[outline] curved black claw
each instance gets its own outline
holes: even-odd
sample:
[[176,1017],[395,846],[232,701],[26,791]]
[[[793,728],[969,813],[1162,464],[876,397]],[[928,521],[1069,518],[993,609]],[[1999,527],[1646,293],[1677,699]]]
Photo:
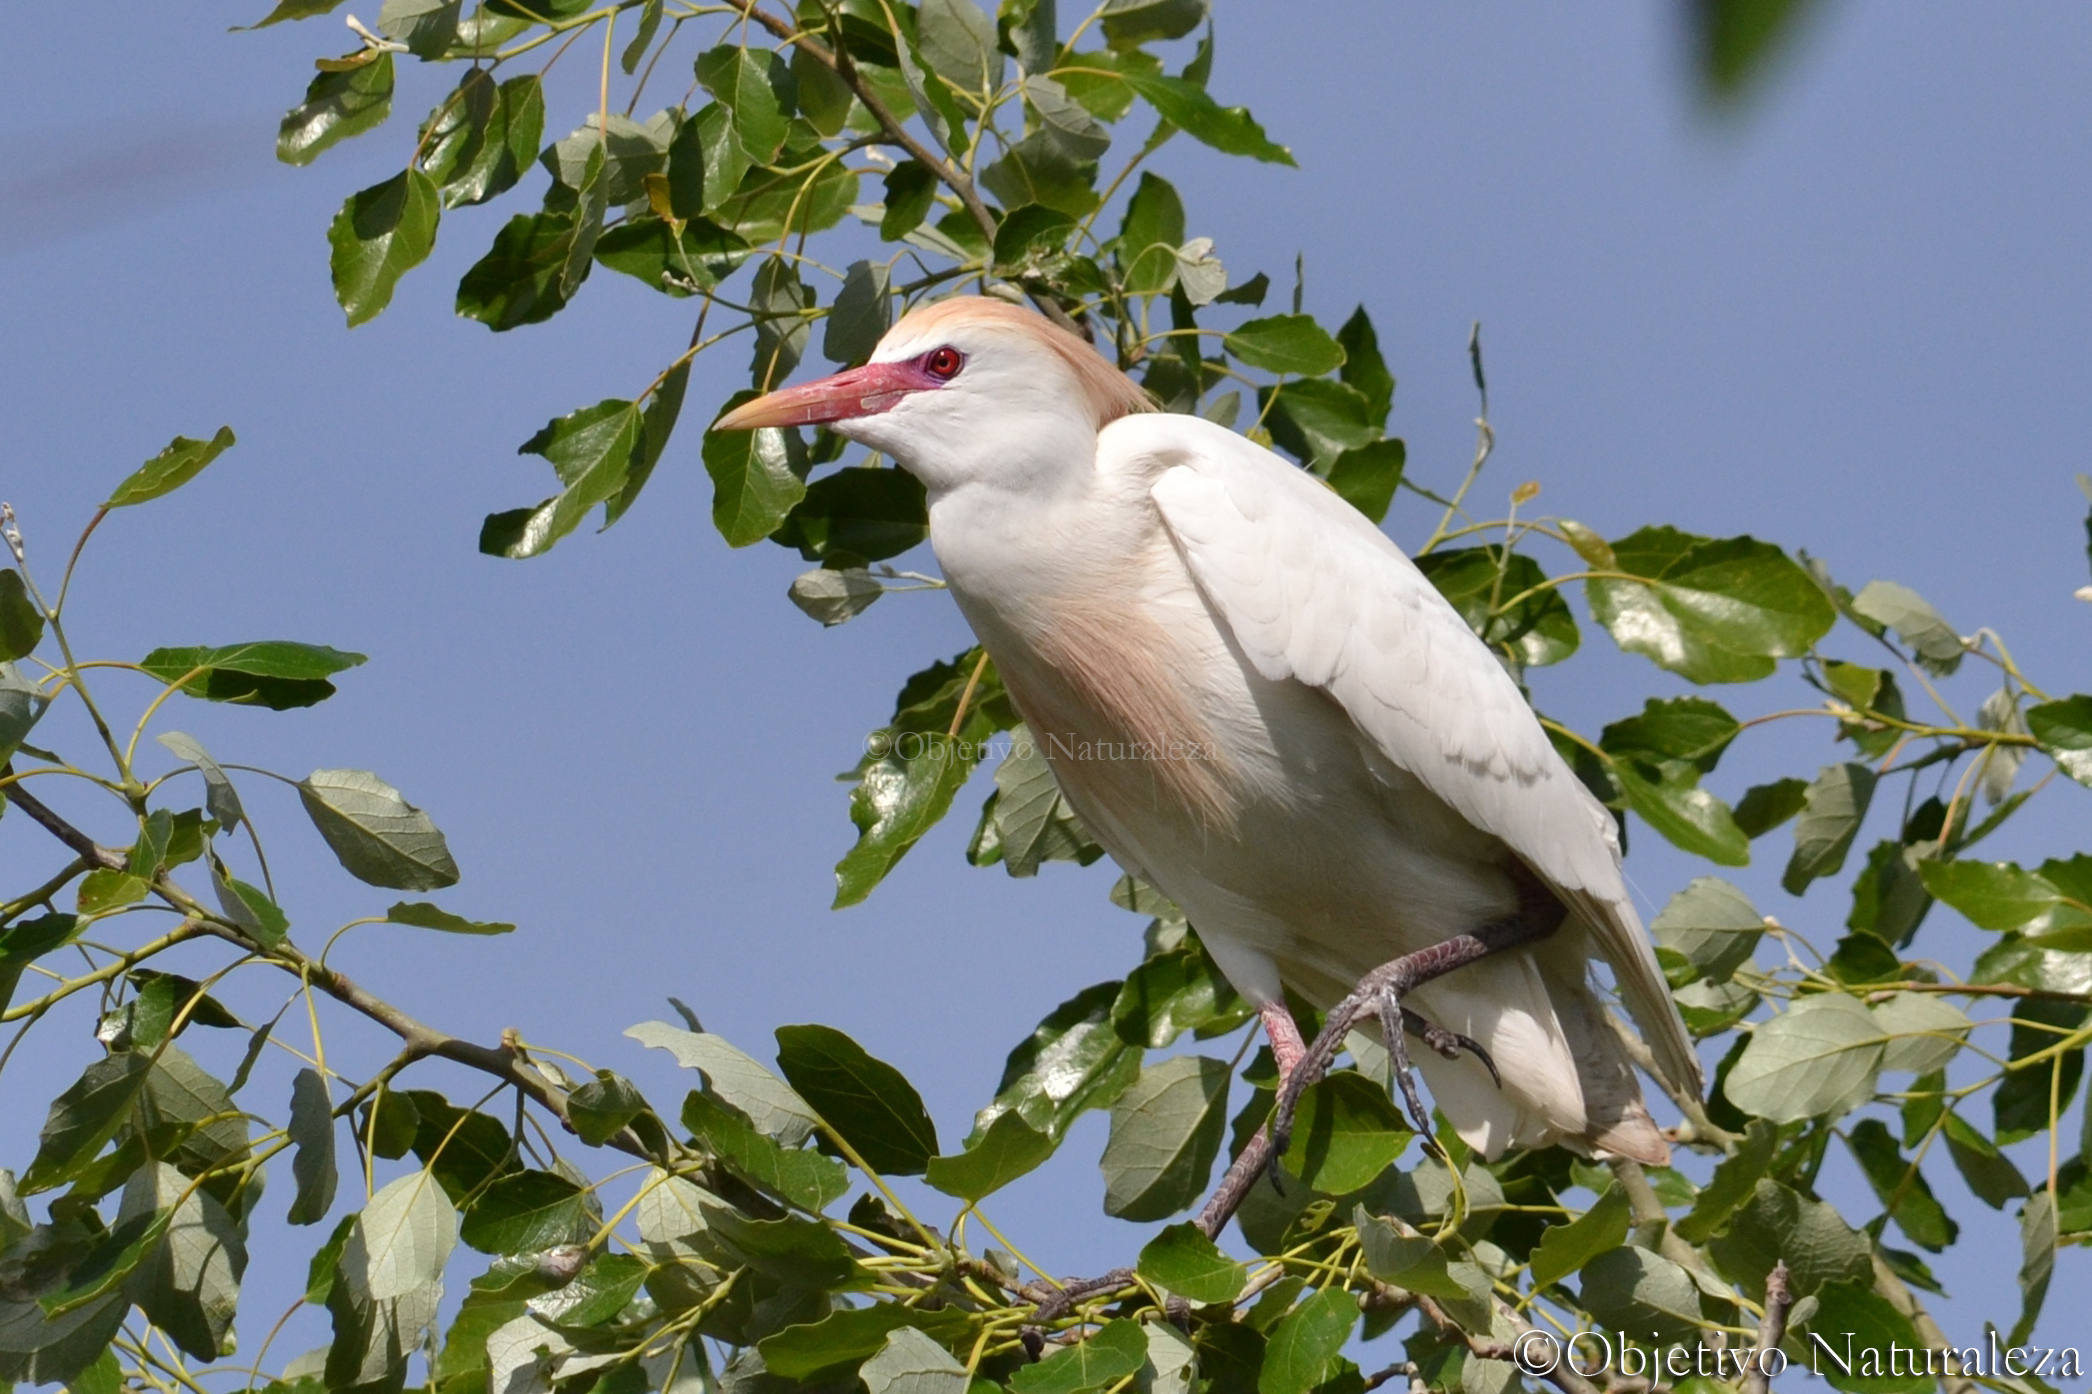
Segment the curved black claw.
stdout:
[[1463,1050],[1471,1054],[1487,1069],[1498,1089],[1502,1088],[1502,1077],[1490,1053],[1468,1036],[1438,1026],[1405,1007],[1402,1012],[1404,1025],[1408,1033],[1418,1037],[1443,1058],[1456,1059]]

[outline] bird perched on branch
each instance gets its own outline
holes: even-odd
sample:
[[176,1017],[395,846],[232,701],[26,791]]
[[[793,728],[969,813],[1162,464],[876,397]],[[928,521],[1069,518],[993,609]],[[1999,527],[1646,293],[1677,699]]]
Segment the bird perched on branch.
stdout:
[[[1079,816],[1115,859],[1179,903],[1222,972],[1258,1008],[1293,1101],[1357,1021],[1382,1033],[1411,1113],[1429,1133],[1407,1066],[1406,1032],[1427,1045],[1416,1057],[1435,1101],[1460,1136],[1484,1155],[1560,1142],[1587,1153],[1659,1163],[1669,1156],[1590,971],[1603,959],[1670,1089],[1698,1097],[1702,1071],[1625,889],[1612,819],[1559,757],[1511,677],[1392,540],[1318,479],[1229,430],[1194,416],[1156,414],[1141,388],[1083,342],[1029,310],[981,296],[945,300],[902,317],[865,366],[750,401],[716,423],[720,430],[822,424],[890,456],[927,487],[932,545],[950,588]],[[1288,985],[1333,1017],[1310,1057],[1283,999]]]

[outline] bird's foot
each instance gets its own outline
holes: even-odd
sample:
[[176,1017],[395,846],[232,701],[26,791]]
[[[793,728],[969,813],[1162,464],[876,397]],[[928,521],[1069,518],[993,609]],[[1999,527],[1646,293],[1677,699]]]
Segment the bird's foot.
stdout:
[[1502,1088],[1502,1077],[1490,1053],[1470,1037],[1438,1026],[1406,1007],[1402,1011],[1403,1024],[1407,1034],[1416,1036],[1442,1057],[1450,1060],[1455,1059],[1464,1051],[1474,1056],[1488,1071],[1497,1087]]

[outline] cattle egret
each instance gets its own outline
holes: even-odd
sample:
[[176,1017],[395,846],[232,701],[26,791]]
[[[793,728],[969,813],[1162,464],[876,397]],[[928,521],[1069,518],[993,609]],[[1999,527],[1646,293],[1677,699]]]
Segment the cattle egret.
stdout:
[[[1702,1072],[1623,882],[1613,820],[1559,757],[1512,678],[1395,543],[1317,478],[1223,427],[1193,416],[1156,414],[1140,387],[1076,338],[1029,310],[984,297],[950,299],[906,314],[862,367],[750,401],[717,422],[718,430],[821,424],[889,456],[926,486],[932,547],[951,590],[1078,815],[1117,861],[1181,905],[1215,963],[1260,1013],[1293,1100],[1357,1018],[1386,1042],[1412,1116],[1429,1132],[1407,1068],[1403,1026],[1428,1044],[1417,1060],[1435,1101],[1458,1135],[1484,1156],[1560,1142],[1587,1154],[1663,1163],[1669,1150],[1644,1104],[1625,1046],[1591,980],[1591,959],[1604,959],[1668,1086],[1697,1098]],[[1334,1016],[1309,1065],[1283,995],[1288,986]]]

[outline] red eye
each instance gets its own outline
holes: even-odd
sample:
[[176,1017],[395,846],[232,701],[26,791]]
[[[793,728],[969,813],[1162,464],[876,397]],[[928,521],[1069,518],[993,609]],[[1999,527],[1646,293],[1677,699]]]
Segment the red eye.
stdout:
[[935,349],[926,355],[922,361],[923,370],[940,381],[949,381],[957,375],[964,365],[964,356],[955,349],[948,346]]

